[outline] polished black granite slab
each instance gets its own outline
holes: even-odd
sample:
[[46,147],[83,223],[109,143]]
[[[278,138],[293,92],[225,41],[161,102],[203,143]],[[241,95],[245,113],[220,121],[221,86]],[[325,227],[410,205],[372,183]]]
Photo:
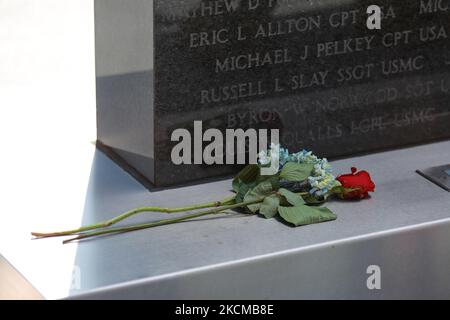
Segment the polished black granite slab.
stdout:
[[417,172],[424,177],[429,180],[441,187],[445,190],[450,192],[450,163],[449,165],[445,165],[441,166],[428,168],[419,170]]
[[170,155],[175,143],[170,141],[172,131],[181,128],[192,130],[194,121],[203,120],[203,128],[281,129],[281,143],[292,150],[307,148],[322,156],[339,157],[437,140],[450,137],[450,26],[449,22],[450,10],[448,1],[376,1],[382,7],[383,17],[380,30],[368,30],[366,9],[374,1],[236,0],[153,0],[96,0],[98,139],[104,151],[146,185],[166,186],[231,174],[238,168],[221,165],[173,165]]

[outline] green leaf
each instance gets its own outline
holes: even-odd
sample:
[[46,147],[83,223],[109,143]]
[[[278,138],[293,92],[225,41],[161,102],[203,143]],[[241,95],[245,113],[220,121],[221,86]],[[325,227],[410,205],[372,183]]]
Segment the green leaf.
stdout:
[[272,184],[272,190],[278,190],[280,187],[280,180],[278,176],[279,175],[274,175],[270,176],[260,176],[257,180],[256,184],[259,184],[263,182],[268,181]]
[[247,183],[255,182],[260,175],[260,169],[259,165],[255,164],[252,164],[247,166],[238,174],[236,178],[240,179],[243,182],[249,184]]
[[271,194],[273,190],[272,185],[272,183],[268,180],[264,181],[248,191],[244,198],[244,202],[248,202],[261,200],[261,203],[257,203],[252,205],[247,206],[250,211],[254,213],[258,212],[261,208],[263,199]]
[[278,214],[278,208],[280,204],[280,199],[279,197],[275,195],[271,195],[271,196],[265,198],[259,210],[261,215],[263,215],[265,218],[270,219],[274,217]]
[[240,182],[236,196],[236,203],[242,203],[244,200],[245,195],[247,194],[249,190],[250,190],[256,186],[256,184],[247,184]]
[[[242,184],[244,184],[252,186],[256,185],[261,176],[260,175],[260,168],[257,164],[247,165],[244,169],[243,168],[240,172],[233,180],[232,184],[233,190],[234,192],[239,193],[241,189]],[[248,190],[248,188],[243,195],[242,198]]]
[[289,204],[295,207],[296,206],[304,205],[306,203],[305,202],[301,196],[290,191],[286,189],[282,188],[278,190],[280,191],[279,192]]
[[305,205],[294,207],[279,207],[278,210],[280,215],[285,221],[294,225],[295,226],[301,226],[319,223],[335,220],[338,218],[332,211],[327,208],[309,207]]
[[324,204],[326,201],[325,197],[323,197],[320,199],[319,199],[313,195],[309,194],[308,195],[303,197],[303,198],[306,203],[306,204],[311,205],[318,206]]
[[237,193],[238,193],[240,188],[241,182],[239,178],[237,177],[235,177],[232,182],[232,187],[234,192]]
[[311,174],[314,168],[314,164],[302,164],[290,162],[288,162],[283,168],[280,174],[280,177],[285,180],[293,182],[301,182],[306,180]]

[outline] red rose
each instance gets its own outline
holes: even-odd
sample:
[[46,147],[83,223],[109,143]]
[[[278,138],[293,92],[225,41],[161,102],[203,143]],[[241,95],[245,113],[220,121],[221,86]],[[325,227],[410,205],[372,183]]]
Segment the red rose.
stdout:
[[357,168],[352,168],[352,174],[341,175],[336,179],[341,183],[343,188],[340,194],[342,198],[347,200],[360,199],[364,199],[369,197],[369,192],[374,192],[376,186],[372,180],[370,175],[367,171],[363,171],[357,172]]

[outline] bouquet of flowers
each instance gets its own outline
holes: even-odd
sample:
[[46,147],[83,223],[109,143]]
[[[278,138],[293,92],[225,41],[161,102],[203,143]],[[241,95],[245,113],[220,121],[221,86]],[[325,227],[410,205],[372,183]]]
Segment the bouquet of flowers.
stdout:
[[[278,217],[295,227],[336,220],[337,216],[329,209],[323,205],[334,196],[343,200],[363,199],[369,197],[369,193],[375,191],[375,186],[368,172],[364,171],[357,172],[357,168],[352,168],[352,173],[335,177],[332,172],[332,168],[327,159],[322,159],[310,152],[305,150],[295,153],[289,153],[287,149],[282,148],[278,145],[272,145],[269,151],[259,153],[259,163],[250,165],[244,168],[233,180],[232,185],[234,196],[218,201],[179,208],[145,207],[134,209],[109,220],[92,225],[73,230],[51,233],[41,233],[33,232],[32,235],[38,239],[54,237],[70,237],[65,243],[103,235],[128,232],[172,224],[205,216],[219,214],[231,210],[240,210],[250,214],[259,214],[268,219]],[[190,212],[184,216],[134,225],[116,227],[118,223],[143,212],[160,212],[169,214]],[[279,162],[279,169],[277,173],[272,175],[261,175],[261,169],[271,165]]]

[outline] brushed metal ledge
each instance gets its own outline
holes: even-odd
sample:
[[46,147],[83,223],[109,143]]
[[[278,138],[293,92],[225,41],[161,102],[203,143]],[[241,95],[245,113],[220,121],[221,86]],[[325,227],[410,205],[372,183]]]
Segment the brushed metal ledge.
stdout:
[[[347,173],[353,165],[370,171],[377,185],[377,191],[370,200],[350,203],[338,201],[330,202],[329,207],[339,216],[337,221],[294,229],[275,220],[266,220],[255,216],[223,215],[180,224],[88,241],[75,245],[63,246],[59,239],[31,242],[28,235],[31,230],[60,226],[74,226],[72,222],[87,224],[108,218],[130,208],[143,205],[174,206],[219,199],[228,195],[230,184],[228,180],[162,191],[149,192],[106,157],[91,146],[94,159],[90,170],[71,169],[78,174],[84,173],[89,180],[82,216],[74,217],[40,207],[33,212],[38,218],[34,225],[24,224],[20,216],[11,216],[8,226],[0,225],[0,252],[47,298],[91,299],[106,298],[170,299],[225,298],[285,298],[289,299],[328,298],[394,299],[399,298],[450,298],[450,194],[416,173],[419,168],[443,165],[450,161],[450,141],[442,142],[340,160],[333,163],[337,173]],[[382,290],[367,290],[367,269],[371,264],[381,267]],[[150,214],[134,218],[133,223],[162,218],[165,214]]]

